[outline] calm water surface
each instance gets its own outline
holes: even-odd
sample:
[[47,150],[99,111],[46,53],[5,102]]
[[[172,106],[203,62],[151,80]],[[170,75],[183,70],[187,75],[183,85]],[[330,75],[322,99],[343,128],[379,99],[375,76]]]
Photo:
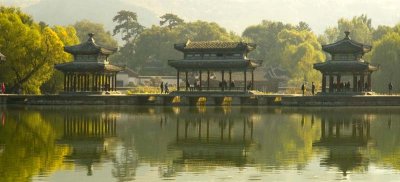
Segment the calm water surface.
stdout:
[[0,182],[29,181],[92,181],[96,182],[107,181],[161,181],[165,180],[188,181],[247,181],[251,180],[274,181],[400,181],[400,107],[327,108],[213,107],[99,107],[81,106],[33,107],[0,107]]

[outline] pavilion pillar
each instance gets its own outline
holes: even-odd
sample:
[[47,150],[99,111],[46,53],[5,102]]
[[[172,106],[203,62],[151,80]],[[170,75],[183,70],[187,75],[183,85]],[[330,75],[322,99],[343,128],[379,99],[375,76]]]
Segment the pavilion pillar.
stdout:
[[67,88],[68,86],[68,91],[71,91],[72,89],[72,74],[70,73],[68,73],[68,81]]
[[247,89],[247,70],[245,70],[244,73],[244,90],[246,93]]
[[229,90],[231,90],[232,78],[232,72],[233,71],[229,70]]
[[114,73],[114,78],[115,76],[114,83],[114,91],[117,91],[117,73]]
[[112,91],[110,90],[111,86],[111,75],[109,74],[107,74],[107,91]]
[[102,91],[106,91],[106,75],[103,73],[101,76],[102,79],[101,82]]
[[342,90],[339,89],[341,89],[340,84],[341,86],[341,75],[337,75],[336,91],[338,92]]
[[190,84],[188,84],[188,71],[185,71],[185,88],[187,92],[188,90],[188,86],[189,88]]
[[199,74],[199,81],[200,82],[199,85],[200,83],[199,88],[200,92],[202,89],[202,72],[200,69]]
[[74,73],[73,78],[73,91],[76,92],[76,85],[77,77],[76,73]]
[[68,91],[67,90],[67,73],[64,73],[64,92]]
[[98,91],[98,74],[96,73],[93,75],[94,79],[94,86],[93,90],[96,91]]
[[367,77],[368,87],[367,89],[366,87],[367,91],[372,91],[372,83],[371,74],[373,73],[369,72]]
[[358,90],[358,80],[357,75],[353,74],[353,92],[357,92]]
[[113,91],[114,87],[113,84],[114,86],[114,76],[112,72],[110,75],[110,91]]
[[333,85],[334,79],[332,75],[329,75],[329,91],[331,94],[334,90]]
[[322,75],[322,93],[326,93],[326,75],[324,72]]
[[207,90],[211,89],[210,88],[210,72],[211,71],[207,70]]
[[225,79],[225,77],[224,79],[225,73],[223,69],[221,72],[221,84],[222,82],[221,87],[222,91],[224,91],[225,87],[224,89],[225,85],[223,84]]
[[76,85],[77,89],[75,90],[80,91],[80,74],[77,74],[76,77],[77,81]]
[[360,83],[361,81],[360,87],[360,91],[364,91],[365,90],[364,85],[364,73],[362,73],[360,77]]
[[251,89],[254,90],[254,70],[252,70],[251,73]]
[[181,71],[177,70],[177,81],[176,79],[177,83],[177,91],[180,91],[180,83],[179,82],[180,72]]

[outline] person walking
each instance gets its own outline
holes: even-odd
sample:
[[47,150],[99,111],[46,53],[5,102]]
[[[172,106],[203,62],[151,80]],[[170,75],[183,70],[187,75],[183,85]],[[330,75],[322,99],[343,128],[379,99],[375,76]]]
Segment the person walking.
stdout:
[[1,90],[2,94],[5,94],[5,90],[6,90],[4,81],[1,86]]
[[305,86],[304,82],[301,86],[302,94],[304,97],[305,93]]
[[162,94],[164,90],[163,91],[164,87],[163,82],[161,82],[160,86],[161,94]]
[[313,81],[312,83],[312,94],[314,97],[315,93],[315,85]]
[[164,85],[164,91],[167,95],[169,92],[168,83],[167,81]]
[[391,95],[391,94],[393,87],[392,83],[390,82],[389,81],[388,87],[389,91],[389,95]]

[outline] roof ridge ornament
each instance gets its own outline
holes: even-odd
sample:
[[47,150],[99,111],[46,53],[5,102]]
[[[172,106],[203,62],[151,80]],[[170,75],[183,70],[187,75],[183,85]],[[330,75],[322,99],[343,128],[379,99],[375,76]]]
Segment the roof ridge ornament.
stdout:
[[350,31],[346,30],[348,31],[343,32],[345,33],[345,39],[351,40],[350,36],[348,35],[350,35]]
[[95,42],[94,38],[93,38],[95,34],[93,33],[88,33],[89,38],[88,41],[88,42],[92,42],[95,43]]

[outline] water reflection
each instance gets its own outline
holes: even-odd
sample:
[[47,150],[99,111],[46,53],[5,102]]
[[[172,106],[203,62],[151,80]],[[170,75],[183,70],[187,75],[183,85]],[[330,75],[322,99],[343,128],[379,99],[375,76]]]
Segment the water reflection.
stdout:
[[[79,108],[67,107],[54,107],[0,108],[2,123],[0,127],[0,181],[30,181],[40,175],[40,180],[58,181],[72,175],[86,180],[107,181],[113,180],[122,181],[151,181],[164,179],[179,180],[204,180],[227,179],[227,174],[234,179],[247,180],[251,179],[272,180],[293,175],[300,181],[309,179],[308,172],[317,177],[318,181],[338,179],[338,175],[342,177],[380,175],[374,172],[379,169],[381,173],[394,179],[400,170],[400,115],[397,108],[365,108],[361,109],[341,108],[272,108],[250,107],[84,107]],[[252,176],[246,174],[248,170],[253,170]]]
[[345,177],[349,171],[355,170],[364,171],[368,168],[369,162],[368,157],[362,154],[362,150],[365,150],[368,145],[371,144],[370,128],[370,124],[372,116],[367,114],[363,115],[330,115],[326,114],[321,116],[321,138],[312,144],[317,147],[322,147],[328,150],[328,155],[321,160],[321,165],[329,167],[333,166],[337,167],[342,173]]
[[64,115],[64,124],[63,137],[58,142],[58,144],[65,144],[72,148],[72,153],[64,157],[66,161],[72,161],[78,165],[87,167],[87,175],[93,175],[93,163],[99,163],[103,157],[108,157],[107,146],[110,142],[116,135],[116,116],[112,114],[107,113],[103,114],[98,114],[78,113],[73,115]]

